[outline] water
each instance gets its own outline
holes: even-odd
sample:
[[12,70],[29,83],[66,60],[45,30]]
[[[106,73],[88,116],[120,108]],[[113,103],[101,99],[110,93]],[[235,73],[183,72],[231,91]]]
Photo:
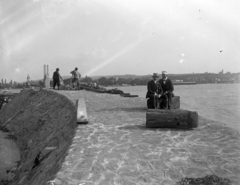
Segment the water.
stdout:
[[8,134],[9,133],[2,132],[0,129],[0,183],[1,185],[1,180],[10,180],[14,177],[11,173],[7,173],[7,171],[13,168],[16,168],[17,166],[17,162],[20,161],[20,152],[16,144],[13,140],[9,139],[6,138]]
[[[11,172],[9,173],[6,172],[9,170],[17,167],[17,162],[20,161],[20,153],[19,149],[14,141],[10,139],[7,139],[7,137],[9,133],[3,132],[0,129],[0,185],[2,180],[11,180],[14,176]],[[18,93],[22,90],[20,89],[0,89],[0,94],[17,93]]]
[[[195,85],[174,85],[174,93],[176,96],[180,96],[180,107],[188,110],[197,111],[199,115],[208,118],[225,124],[231,127],[240,131],[240,84],[199,84]],[[147,91],[147,86],[129,86],[125,87],[116,87],[122,90],[126,93],[130,93],[134,95],[138,95],[144,99]]]

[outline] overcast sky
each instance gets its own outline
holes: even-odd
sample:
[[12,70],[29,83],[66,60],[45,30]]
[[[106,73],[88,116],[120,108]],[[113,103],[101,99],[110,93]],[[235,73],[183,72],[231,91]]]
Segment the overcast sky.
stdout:
[[240,73],[240,0],[234,0],[77,0],[0,0],[0,78],[18,81],[24,81],[29,73],[32,80],[43,78],[43,65],[48,63],[50,71],[50,78],[57,67],[60,68],[60,75],[65,76],[70,75],[70,71],[77,67],[83,76],[130,74],[145,75],[165,70],[171,73],[195,73],[212,72],[217,73],[221,70]]

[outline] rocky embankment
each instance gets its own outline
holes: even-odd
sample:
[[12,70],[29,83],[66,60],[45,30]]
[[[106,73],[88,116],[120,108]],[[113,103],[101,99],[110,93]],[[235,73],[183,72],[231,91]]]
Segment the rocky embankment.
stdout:
[[51,91],[42,90],[38,91],[26,90],[17,95],[11,102],[0,111],[0,129],[5,132],[8,132],[8,139],[14,140],[20,151],[21,160],[17,162],[17,167],[10,169],[6,169],[7,173],[11,173],[8,177],[8,179],[1,179],[2,184],[9,184],[13,185],[17,184],[28,185],[37,184],[35,185],[45,184],[49,180],[53,179],[55,174],[58,172],[65,157],[74,136],[77,125],[76,122],[76,105],[64,96]]

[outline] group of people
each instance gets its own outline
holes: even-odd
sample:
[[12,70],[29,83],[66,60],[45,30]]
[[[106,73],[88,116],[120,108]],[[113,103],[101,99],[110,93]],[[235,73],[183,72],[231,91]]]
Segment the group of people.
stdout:
[[[79,80],[80,82],[81,75],[78,71],[78,70],[77,66],[73,71],[69,72],[72,74],[72,82],[73,88],[76,87],[78,87],[80,83]],[[55,72],[53,74],[53,88],[54,90],[57,85],[59,91],[60,83],[60,79],[62,79],[63,81],[63,79],[60,74],[59,71],[60,71],[58,67]]]
[[[149,109],[156,109],[154,108],[161,109],[171,109],[172,100],[174,88],[172,82],[168,77],[168,75],[166,71],[162,71],[162,79],[158,80],[157,80],[159,76],[157,73],[153,73],[152,80],[148,82],[146,98],[148,99],[148,101],[147,105]],[[81,75],[78,71],[78,70],[77,66],[73,71],[69,72],[72,74],[72,84],[73,88],[75,87],[79,87]],[[59,72],[59,68],[57,68],[55,72],[53,74],[53,88],[54,90],[57,85],[59,91],[60,82],[60,79],[64,80],[63,79],[60,74]],[[93,86],[97,88],[97,84],[93,84],[95,85]]]
[[147,88],[148,90],[146,96],[146,97],[148,100],[147,105],[149,109],[171,109],[172,100],[174,88],[172,82],[168,77],[168,73],[166,71],[162,71],[162,79],[158,80],[160,81],[157,80],[159,76],[157,73],[153,73],[152,80],[148,82]]

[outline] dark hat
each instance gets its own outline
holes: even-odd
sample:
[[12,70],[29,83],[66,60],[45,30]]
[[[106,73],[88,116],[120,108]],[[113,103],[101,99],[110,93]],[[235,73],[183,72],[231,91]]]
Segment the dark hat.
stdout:
[[159,77],[157,73],[153,73],[152,77]]

